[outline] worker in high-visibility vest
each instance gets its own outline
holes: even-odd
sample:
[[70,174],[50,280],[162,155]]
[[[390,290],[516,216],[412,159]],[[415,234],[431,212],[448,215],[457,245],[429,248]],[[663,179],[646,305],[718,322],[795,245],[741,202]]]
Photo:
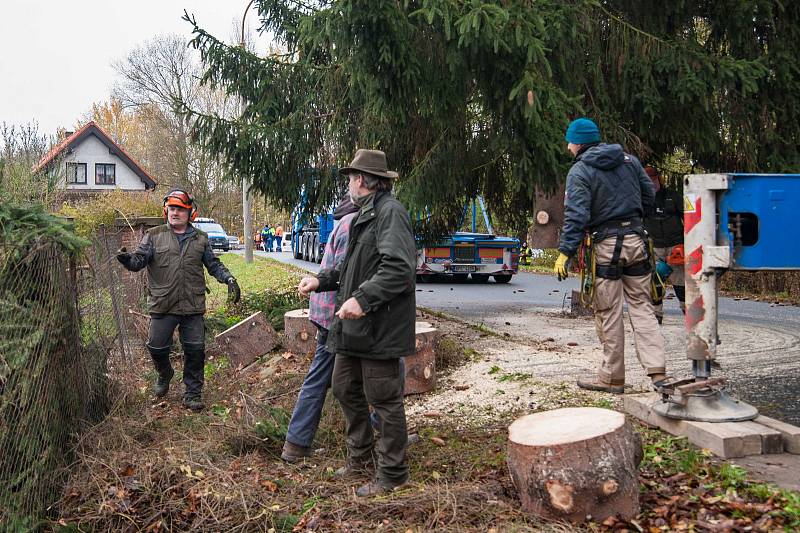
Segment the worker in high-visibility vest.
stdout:
[[283,235],[283,229],[282,225],[278,224],[275,228],[274,238],[276,246],[276,251],[282,251]]
[[531,265],[532,252],[531,248],[527,245],[527,241],[521,245],[520,252],[519,263],[522,265]]

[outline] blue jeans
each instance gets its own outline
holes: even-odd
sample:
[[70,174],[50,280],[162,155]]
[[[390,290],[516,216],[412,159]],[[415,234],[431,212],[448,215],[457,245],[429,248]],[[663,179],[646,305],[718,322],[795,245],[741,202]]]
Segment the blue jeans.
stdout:
[[315,353],[309,369],[305,377],[288,427],[286,440],[296,445],[304,447],[311,447],[318,427],[328,388],[330,387],[334,363],[334,356],[325,347],[329,330],[318,328],[317,345]]
[[[298,397],[287,431],[286,440],[293,444],[307,448],[311,447],[319,424],[328,389],[331,383],[335,358],[325,347],[329,331],[318,326],[317,345],[316,350],[310,366],[302,385]],[[373,428],[378,428],[380,420],[376,412],[372,411],[370,415],[370,421]],[[405,372],[404,358],[400,358],[400,373]]]

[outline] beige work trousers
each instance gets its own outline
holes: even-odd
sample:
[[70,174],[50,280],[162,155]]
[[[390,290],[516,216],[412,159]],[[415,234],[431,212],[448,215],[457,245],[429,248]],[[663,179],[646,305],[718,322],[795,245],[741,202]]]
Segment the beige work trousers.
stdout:
[[[684,286],[684,265],[675,266],[671,265],[672,271],[667,280],[664,280],[665,284],[676,286]],[[656,260],[660,259],[666,262],[667,257],[669,256],[672,250],[672,247],[654,247],[654,253]],[[653,307],[656,317],[663,317],[663,303]],[[679,302],[680,308],[685,314],[685,302]]]
[[[593,303],[596,329],[604,350],[604,357],[599,372],[600,381],[614,385],[624,385],[625,379],[624,346],[623,299],[628,302],[628,311],[634,335],[637,356],[647,375],[665,374],[665,365],[664,340],[654,313],[650,292],[651,273],[641,276],[623,276],[618,280],[597,278]],[[628,234],[624,238],[619,261],[621,268],[645,260],[645,245],[637,234]],[[595,244],[596,264],[610,264],[613,254],[617,237],[613,236]]]

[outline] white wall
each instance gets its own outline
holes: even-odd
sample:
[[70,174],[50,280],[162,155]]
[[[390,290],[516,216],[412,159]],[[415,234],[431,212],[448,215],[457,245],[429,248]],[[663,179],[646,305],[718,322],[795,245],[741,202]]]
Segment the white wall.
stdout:
[[[73,152],[57,159],[59,168],[57,170],[62,186],[66,183],[66,162],[86,163],[86,184],[65,184],[69,190],[112,190],[119,188],[125,190],[145,190],[145,183],[118,157],[109,153],[109,149],[94,135],[90,135],[73,148]],[[105,163],[115,164],[116,185],[103,185],[95,183],[95,163]]]

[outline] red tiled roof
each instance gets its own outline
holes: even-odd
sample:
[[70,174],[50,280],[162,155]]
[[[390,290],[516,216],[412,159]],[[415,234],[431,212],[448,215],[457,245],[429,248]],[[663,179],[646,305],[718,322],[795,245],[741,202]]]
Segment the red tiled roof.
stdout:
[[111,153],[117,156],[140,177],[145,184],[147,189],[154,189],[157,183],[149,173],[145,170],[118,144],[98,125],[94,121],[90,121],[78,130],[73,133],[53,148],[33,167],[32,172],[37,173],[41,171],[53,163],[56,158],[63,152],[69,148],[78,144],[90,135],[94,135],[105,145],[106,145]]

